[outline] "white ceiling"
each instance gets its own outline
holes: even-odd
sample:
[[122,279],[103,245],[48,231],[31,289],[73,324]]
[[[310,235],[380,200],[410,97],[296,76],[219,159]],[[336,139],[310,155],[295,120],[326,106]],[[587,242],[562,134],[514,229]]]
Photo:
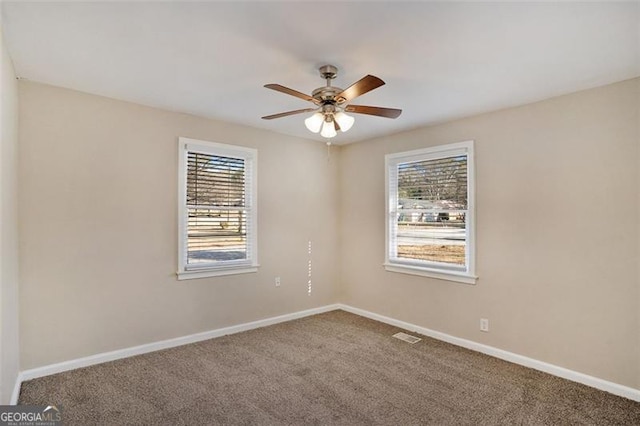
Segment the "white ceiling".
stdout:
[[310,107],[311,103],[261,87],[267,83],[278,83],[306,93],[324,84],[316,69],[327,62],[341,69],[334,85],[345,88],[368,73],[380,77],[388,84],[360,97],[353,103],[404,109],[398,120],[358,115],[353,129],[332,139],[333,144],[347,143],[443,121],[530,102],[630,78],[640,76],[640,2],[617,3],[537,3],[327,2],[102,2],[40,3],[3,1],[2,26],[18,77],[129,101],[267,129],[292,135],[323,140],[305,129],[302,114],[270,121],[260,120],[263,115]]

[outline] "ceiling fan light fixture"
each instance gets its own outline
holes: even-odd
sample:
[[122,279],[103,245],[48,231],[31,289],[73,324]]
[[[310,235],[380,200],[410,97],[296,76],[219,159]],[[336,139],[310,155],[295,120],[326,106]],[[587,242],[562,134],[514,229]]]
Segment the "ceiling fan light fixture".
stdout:
[[337,76],[337,67],[330,65],[325,65],[319,68],[321,77],[326,80],[326,86],[315,89],[311,95],[274,83],[267,84],[263,87],[314,103],[314,107],[289,111],[263,116],[263,120],[270,120],[298,114],[309,113],[314,113],[304,120],[305,127],[313,133],[320,133],[323,138],[332,138],[337,136],[338,131],[346,132],[353,126],[355,119],[351,115],[347,115],[344,111],[351,113],[362,114],[395,119],[401,114],[402,110],[393,108],[359,105],[354,105],[350,103],[353,99],[371,91],[385,84],[383,80],[372,75],[367,75],[344,90],[331,84],[331,80]]
[[314,133],[318,133],[321,129],[325,119],[323,113],[317,112],[304,120],[305,125],[309,131]]
[[355,118],[344,113],[344,112],[341,111],[334,114],[334,118],[340,127],[341,131],[344,132],[348,131],[353,125],[355,120]]
[[332,138],[336,136],[337,134],[333,121],[324,121],[323,126],[322,124],[321,136],[327,138]]

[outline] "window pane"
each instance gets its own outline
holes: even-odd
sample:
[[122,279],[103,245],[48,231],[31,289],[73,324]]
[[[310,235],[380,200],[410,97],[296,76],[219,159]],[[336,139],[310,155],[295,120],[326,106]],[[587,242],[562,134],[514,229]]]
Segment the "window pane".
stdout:
[[442,212],[434,211],[422,212],[416,211],[406,212],[401,209],[398,214],[397,227],[397,258],[448,263],[458,265],[465,265],[466,242],[465,211],[452,211]]
[[[189,152],[187,160],[187,207],[188,213],[187,234],[187,263],[192,264],[242,260],[247,259],[247,218],[246,211],[240,208],[245,205],[245,159],[228,157],[196,152]],[[203,206],[211,206],[211,208],[199,208]]]
[[405,208],[438,209],[467,209],[467,155],[460,156],[431,160],[402,163],[398,165],[398,190],[399,204]]
[[187,162],[187,205],[204,205],[238,207],[245,205],[245,160],[238,158],[232,158],[195,152],[189,152]]
[[397,219],[397,257],[401,259],[410,259],[464,266],[466,261],[466,210],[468,205],[467,194],[467,155],[459,155],[451,157],[402,163],[398,164],[397,173],[398,214]]
[[208,263],[233,260],[247,260],[247,216],[245,210],[225,210],[188,208],[188,219],[187,230],[188,234],[187,249],[187,264]]

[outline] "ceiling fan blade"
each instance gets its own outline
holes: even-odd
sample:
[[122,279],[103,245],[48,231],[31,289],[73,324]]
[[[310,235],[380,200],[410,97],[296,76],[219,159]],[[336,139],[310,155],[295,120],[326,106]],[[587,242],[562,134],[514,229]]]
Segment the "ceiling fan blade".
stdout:
[[285,112],[280,113],[266,116],[262,117],[262,119],[269,120],[288,116],[307,112],[311,112],[316,111],[316,108],[305,108],[307,109],[302,109]]
[[312,102],[319,105],[320,101],[310,96],[303,93],[287,87],[277,84],[266,84],[264,87],[283,93],[288,94],[295,97]]
[[401,115],[402,111],[401,109],[388,108],[368,106],[358,105],[349,105],[344,108],[345,112],[364,114],[377,116],[395,119]]
[[379,78],[372,75],[367,75],[340,93],[336,95],[335,99],[338,103],[342,103],[353,99],[364,94],[385,84],[385,82]]

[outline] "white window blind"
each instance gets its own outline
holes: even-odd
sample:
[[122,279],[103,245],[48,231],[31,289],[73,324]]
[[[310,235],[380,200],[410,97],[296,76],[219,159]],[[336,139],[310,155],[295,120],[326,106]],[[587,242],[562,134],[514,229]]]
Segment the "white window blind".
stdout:
[[431,271],[443,274],[473,275],[473,205],[472,142],[465,142],[403,153],[387,155],[387,167],[388,220],[386,266],[406,267],[412,271]]
[[210,270],[223,270],[228,273],[235,268],[252,267],[256,265],[255,243],[256,239],[255,194],[255,151],[244,148],[198,141],[185,143],[181,137],[183,152],[183,190],[181,212],[181,263],[180,268],[182,272]]

